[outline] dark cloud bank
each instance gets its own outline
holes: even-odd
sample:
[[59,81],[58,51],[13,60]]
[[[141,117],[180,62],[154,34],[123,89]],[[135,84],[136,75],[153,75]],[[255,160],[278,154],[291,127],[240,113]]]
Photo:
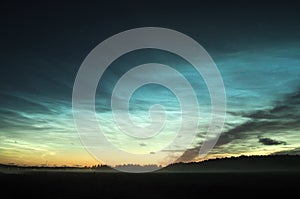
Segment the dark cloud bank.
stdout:
[[283,144],[286,145],[287,143],[283,141],[280,141],[269,138],[259,138],[259,143],[263,144],[264,145],[279,145]]
[[[216,148],[220,146],[225,145],[237,139],[246,139],[250,136],[257,134],[258,142],[264,145],[278,145],[282,144],[284,145],[289,144],[283,141],[272,139],[273,138],[262,137],[261,133],[262,134],[269,132],[276,133],[288,130],[295,130],[300,129],[300,88],[294,92],[285,96],[281,100],[277,100],[274,104],[273,108],[270,109],[260,110],[248,113],[242,113],[240,114],[242,117],[250,119],[248,122],[244,123],[233,128],[223,133],[220,137],[215,147]],[[180,161],[191,161],[199,155],[199,150],[201,146],[201,142],[199,146],[188,150],[177,160]],[[295,151],[283,151],[283,154],[299,154],[299,148]],[[280,155],[280,152],[275,153]]]

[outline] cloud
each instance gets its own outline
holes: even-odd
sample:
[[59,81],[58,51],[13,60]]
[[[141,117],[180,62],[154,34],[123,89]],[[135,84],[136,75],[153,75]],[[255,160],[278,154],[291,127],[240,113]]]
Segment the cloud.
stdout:
[[[258,142],[264,145],[273,145],[288,144],[283,141],[274,140],[270,138],[260,138],[261,134],[270,133],[276,135],[276,133],[281,133],[290,130],[294,131],[300,128],[300,88],[296,90],[296,91],[285,96],[281,100],[277,100],[274,104],[273,107],[268,109],[245,113],[234,113],[244,118],[249,120],[222,133],[215,147],[216,148],[223,146],[238,140],[242,142],[253,137],[260,137]],[[202,143],[198,143],[198,145],[190,149],[186,150],[182,156],[177,160],[178,162],[182,161],[185,162],[192,161],[198,157],[200,148]]]
[[0,134],[5,135],[11,136],[15,133],[22,137],[27,136],[40,136],[41,132],[48,134],[56,132],[61,132],[72,131],[73,124],[71,123],[72,119],[71,105],[69,101],[55,99],[37,95],[24,93],[20,92],[0,92],[0,104],[2,104],[2,107],[0,107],[0,121],[2,121],[0,125]]
[[287,150],[280,151],[270,154],[273,155],[288,155],[286,154],[291,155],[300,155],[300,147],[296,148]]
[[[2,105],[1,109],[2,111],[11,110],[25,111],[28,113],[48,113],[52,111],[47,107],[41,103],[32,99],[21,96],[22,94],[2,93],[0,93],[0,102]],[[7,110],[2,110],[5,108]]]
[[187,162],[191,161],[197,157],[198,157],[200,148],[202,146],[198,146],[200,147],[196,147],[191,149],[186,150],[180,158],[176,160],[178,161],[175,162]]
[[264,145],[279,145],[283,144],[286,145],[287,143],[283,141],[274,140],[270,138],[259,138],[259,141],[258,142],[263,144]]
[[300,88],[293,93],[286,95],[282,100],[275,102],[274,106],[270,109],[260,110],[248,113],[242,113],[241,116],[250,120],[229,130],[221,135],[219,140],[217,146],[223,145],[229,143],[235,139],[242,139],[246,138],[256,132],[264,133],[265,132],[271,132],[269,131],[275,132],[293,129],[293,130],[300,129]]

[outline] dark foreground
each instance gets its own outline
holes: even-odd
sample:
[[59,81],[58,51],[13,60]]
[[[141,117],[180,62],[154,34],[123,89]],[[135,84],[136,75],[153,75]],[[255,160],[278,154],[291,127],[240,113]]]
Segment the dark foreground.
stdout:
[[268,196],[286,196],[299,195],[300,176],[300,172],[286,172],[219,172],[215,173],[211,172],[197,173],[158,173],[138,174],[120,173],[88,172],[34,172],[19,174],[0,174],[1,184],[1,196],[8,194],[6,198],[24,198],[28,196],[38,198],[76,198],[80,197],[85,198],[168,198],[172,197],[181,198],[198,198],[219,196],[226,197],[236,197],[243,198],[247,196],[259,197],[263,195]]

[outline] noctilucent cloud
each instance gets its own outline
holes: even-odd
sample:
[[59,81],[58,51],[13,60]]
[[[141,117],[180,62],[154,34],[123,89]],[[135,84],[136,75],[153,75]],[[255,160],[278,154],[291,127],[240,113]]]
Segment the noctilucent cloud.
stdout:
[[[168,5],[164,3],[158,8],[150,4],[147,9],[140,5],[100,5],[95,6],[63,5],[59,8],[49,5],[32,5],[23,10],[21,5],[8,6],[7,11],[2,13],[1,47],[0,112],[0,163],[24,165],[91,165],[99,163],[82,146],[74,124],[72,112],[72,90],[76,74],[83,60],[94,47],[110,36],[132,28],[152,26],[170,28],[181,32],[191,37],[201,44],[213,58],[222,76],[225,86],[227,98],[227,115],[223,131],[218,142],[211,152],[203,159],[243,155],[300,154],[300,27],[300,14],[293,6],[267,5],[256,6],[228,5],[228,9],[217,9],[212,5],[208,5],[204,8],[198,5]],[[147,125],[149,121],[148,109],[155,104],[160,104],[165,107],[168,117],[163,134],[155,140],[132,140],[118,130],[113,121],[111,110],[110,98],[114,85],[125,72],[138,65],[152,62],[168,65],[181,72],[191,84],[196,92],[200,108],[199,131],[195,139],[185,152],[176,149],[165,150],[165,160],[144,159],[135,161],[120,157],[113,151],[104,154],[104,159],[112,156],[114,165],[131,163],[146,164],[163,164],[176,153],[184,153],[178,160],[186,162],[203,160],[198,156],[210,118],[210,97],[205,83],[187,61],[174,54],[161,50],[147,49],[130,52],[113,62],[99,83],[96,95],[96,108],[97,116],[106,137],[114,146],[133,153],[153,153],[164,148],[175,135],[180,123],[180,106],[174,94],[164,87],[153,84],[141,87],[135,92],[130,101],[130,112],[135,123],[141,126]],[[170,6],[169,12],[164,10]],[[140,73],[141,77],[148,75]]]

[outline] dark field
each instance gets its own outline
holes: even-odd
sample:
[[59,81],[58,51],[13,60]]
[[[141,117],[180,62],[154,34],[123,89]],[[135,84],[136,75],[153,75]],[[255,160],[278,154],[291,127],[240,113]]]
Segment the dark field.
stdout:
[[[222,196],[223,197],[236,197],[243,198],[247,196],[259,197],[263,195],[268,196],[290,196],[299,194],[300,176],[300,172],[289,172],[287,171],[281,172],[220,172],[186,173],[155,173],[141,174],[119,173],[91,172],[52,172],[32,172],[20,174],[0,174],[2,195],[7,194],[8,198],[14,198],[16,197],[23,198],[28,196],[38,198],[72,198],[76,197],[89,198],[166,198],[174,197],[179,198],[194,198]],[[210,194],[205,196],[202,194]]]
[[22,198],[29,196],[29,198],[105,198],[194,198],[213,197],[220,196],[226,198],[236,197],[241,198],[258,198],[262,196],[271,197],[276,197],[281,196],[285,198],[299,194],[300,176],[300,160],[299,156],[258,156],[242,157],[211,160],[198,163],[190,163],[184,164],[180,163],[171,165],[156,172],[135,174],[131,173],[121,173],[107,167],[103,167],[91,169],[79,168],[24,167],[1,165],[0,169],[1,189],[2,195],[6,194],[8,199],[17,197]]

